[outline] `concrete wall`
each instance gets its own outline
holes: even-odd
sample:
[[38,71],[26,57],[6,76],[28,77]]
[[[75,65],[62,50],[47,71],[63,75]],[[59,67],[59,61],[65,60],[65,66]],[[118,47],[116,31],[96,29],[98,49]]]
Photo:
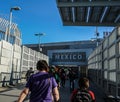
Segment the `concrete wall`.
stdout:
[[20,66],[21,52],[21,47],[15,44],[13,45],[3,40],[0,42],[0,75],[1,73],[0,81],[4,81],[8,82],[7,84],[9,83],[11,76],[11,72],[13,72],[13,76],[12,74],[13,79],[17,79],[19,78]]
[[42,59],[47,61],[48,63],[48,56],[45,55],[39,52],[37,52],[31,49],[24,46],[22,46],[22,47],[15,44],[13,44],[13,45],[3,40],[1,40],[0,43],[0,86],[5,86],[11,84],[15,84],[21,81],[22,77],[23,79],[25,78],[25,74],[27,70],[31,67],[33,67],[35,71],[36,69],[36,64],[38,60]]
[[115,96],[120,96],[120,27],[116,27],[118,28],[115,28],[109,36],[105,38],[101,44],[97,47],[89,57],[88,60],[89,76],[97,83],[102,87],[103,87],[107,94],[111,94]]
[[48,56],[44,55],[44,54],[31,49],[25,46],[22,46],[21,62],[21,77],[24,81],[25,77],[25,75],[27,71],[27,69],[28,71],[31,66],[35,71],[36,69],[36,65],[37,61],[41,59],[44,60],[46,60],[49,64],[48,60],[49,62],[49,60]]
[[[10,35],[9,37],[7,33],[9,23],[10,22],[2,18],[0,18],[0,86],[5,86],[9,84],[15,84],[21,81],[22,76],[26,76],[21,73],[25,72],[31,67],[35,68],[36,62],[40,59],[45,59],[48,63],[48,58],[47,56],[42,54],[43,53],[35,52],[35,51],[28,48],[24,46],[21,47],[21,35],[20,31],[17,26],[17,24],[13,23],[11,24]],[[9,38],[9,42],[8,40]]]

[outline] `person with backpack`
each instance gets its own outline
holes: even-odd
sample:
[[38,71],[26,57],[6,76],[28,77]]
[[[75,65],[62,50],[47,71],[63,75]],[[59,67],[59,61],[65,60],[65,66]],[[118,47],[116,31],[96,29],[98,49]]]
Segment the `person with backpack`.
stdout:
[[71,100],[70,98],[71,102],[97,102],[95,100],[95,96],[93,92],[87,88],[89,88],[89,80],[85,77],[82,78],[80,78],[78,82],[79,88],[74,90],[71,95]]

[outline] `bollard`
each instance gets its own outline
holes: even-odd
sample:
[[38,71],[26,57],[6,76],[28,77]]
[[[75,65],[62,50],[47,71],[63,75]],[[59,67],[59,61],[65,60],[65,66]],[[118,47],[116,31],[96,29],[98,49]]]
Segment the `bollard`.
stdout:
[[6,81],[6,76],[4,76],[2,83],[2,87],[5,87],[5,81],[6,83],[5,79]]

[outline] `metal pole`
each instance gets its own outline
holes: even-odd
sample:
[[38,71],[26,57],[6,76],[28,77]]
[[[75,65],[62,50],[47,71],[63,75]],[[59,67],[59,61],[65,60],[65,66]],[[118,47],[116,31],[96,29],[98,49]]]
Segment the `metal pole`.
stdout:
[[41,52],[40,43],[40,34],[38,40],[39,48],[39,52]]
[[97,26],[96,27],[96,43],[98,47],[98,40],[99,34]]
[[[10,44],[10,34],[11,36],[10,32],[11,34],[10,30],[11,31],[12,17],[12,10],[20,10],[20,8],[18,7],[14,7],[10,9],[10,13],[9,24],[8,31],[8,35],[7,39]],[[12,53],[10,66],[11,70],[10,80],[9,84],[12,85],[13,85],[13,76],[14,72],[13,63],[13,52],[14,52],[12,47],[12,51],[11,55]]]
[[43,51],[42,50],[40,47],[40,37],[46,34],[42,33],[37,33],[39,34],[35,34],[35,36],[38,36],[38,42],[39,48],[39,52]]
[[12,9],[11,7],[10,11],[9,24],[8,31],[8,35],[7,40],[9,43],[10,37],[11,33],[10,35],[11,28],[12,18]]

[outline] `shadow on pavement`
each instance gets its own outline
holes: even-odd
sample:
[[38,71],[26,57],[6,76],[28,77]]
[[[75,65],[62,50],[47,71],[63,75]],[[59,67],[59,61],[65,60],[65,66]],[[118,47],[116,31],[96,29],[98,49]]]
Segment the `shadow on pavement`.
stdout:
[[19,97],[19,95],[9,95],[11,94],[7,95],[9,94],[4,94],[0,93],[0,95],[7,96],[15,97]]

